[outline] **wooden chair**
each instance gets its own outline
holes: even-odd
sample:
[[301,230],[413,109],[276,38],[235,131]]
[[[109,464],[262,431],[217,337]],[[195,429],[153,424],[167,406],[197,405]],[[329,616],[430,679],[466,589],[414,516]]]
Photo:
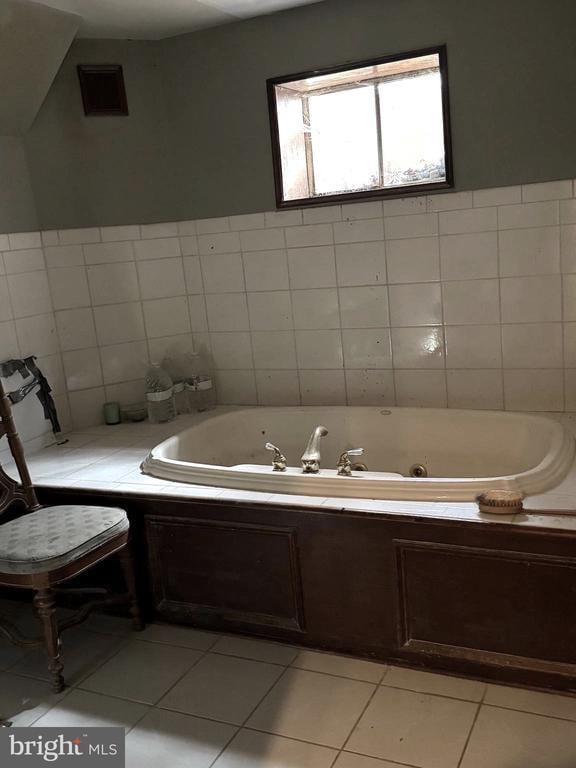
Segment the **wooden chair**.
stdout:
[[[0,466],[0,516],[15,502],[23,503],[28,513],[0,525],[0,586],[31,589],[35,591],[33,602],[42,624],[43,637],[24,638],[14,625],[5,620],[0,620],[0,632],[17,645],[27,647],[45,645],[48,656],[48,665],[54,691],[59,692],[64,688],[63,665],[61,659],[61,632],[82,622],[97,605],[108,605],[123,602],[129,604],[135,630],[143,628],[136,596],[134,568],[129,546],[129,522],[125,511],[117,508],[74,505],[66,506],[40,507],[25,460],[22,444],[16,431],[10,403],[0,382],[0,438],[6,435],[21,481],[12,480]],[[86,603],[73,617],[59,623],[56,618],[55,594],[54,587],[67,581],[114,554],[119,554],[127,587],[126,594]]]

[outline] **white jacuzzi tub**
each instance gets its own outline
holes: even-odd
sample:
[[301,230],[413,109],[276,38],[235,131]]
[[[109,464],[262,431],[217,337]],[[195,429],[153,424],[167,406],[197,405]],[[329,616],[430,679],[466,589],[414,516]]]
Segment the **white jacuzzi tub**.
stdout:
[[[154,448],[142,464],[145,473],[168,480],[246,490],[339,497],[427,501],[470,501],[488,489],[516,489],[524,495],[538,494],[557,486],[571,468],[574,452],[574,438],[561,424],[546,417],[516,413],[438,409],[339,407],[258,407],[218,410],[199,423],[164,441]],[[321,440],[321,472],[316,475],[302,474],[300,460],[312,430],[318,425],[325,425],[330,433]],[[364,447],[363,461],[369,471],[355,471],[351,478],[336,475],[337,458],[345,449]],[[273,472],[270,453],[264,446],[267,441],[276,444],[288,459],[288,471]],[[409,475],[411,467],[418,464],[426,467],[428,478],[414,478]]]

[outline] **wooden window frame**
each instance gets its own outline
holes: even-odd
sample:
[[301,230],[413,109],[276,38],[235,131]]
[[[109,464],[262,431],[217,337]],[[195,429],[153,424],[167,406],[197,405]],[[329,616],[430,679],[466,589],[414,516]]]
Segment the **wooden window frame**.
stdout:
[[[446,45],[432,47],[349,63],[342,65],[267,79],[267,88],[272,150],[273,167],[277,208],[297,208],[393,197],[403,197],[448,189],[454,187],[453,161],[450,113],[447,56]],[[296,81],[394,62],[428,55],[438,55],[441,78],[441,91],[446,177],[444,181],[406,185],[353,192],[346,192],[287,200],[283,199],[283,181],[280,140],[275,86]],[[313,169],[308,168],[308,175],[313,174]]]

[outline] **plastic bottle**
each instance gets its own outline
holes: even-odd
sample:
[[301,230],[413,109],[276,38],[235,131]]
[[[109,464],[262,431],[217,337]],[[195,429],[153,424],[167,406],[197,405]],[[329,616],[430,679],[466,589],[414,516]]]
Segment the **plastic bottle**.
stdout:
[[173,383],[173,390],[175,411],[177,415],[190,413],[188,394],[185,389],[185,383],[186,375],[185,368],[180,357],[172,357],[166,356],[162,363],[162,367],[167,371],[171,378]]
[[176,413],[179,415],[190,413],[189,397],[185,387],[185,382],[181,380],[174,383],[173,388],[174,401]]
[[198,411],[205,411],[215,406],[215,392],[213,386],[213,382],[209,367],[204,355],[194,352],[187,355],[187,366],[186,390],[188,394],[189,404],[189,408],[191,412]]
[[173,383],[169,374],[157,363],[153,363],[148,370],[145,378],[146,394],[149,421],[152,423],[161,423],[173,420],[175,416],[174,398],[173,391]]
[[197,388],[199,399],[198,411],[202,411],[209,410],[216,407],[216,395],[212,378],[208,376],[200,376],[197,382]]

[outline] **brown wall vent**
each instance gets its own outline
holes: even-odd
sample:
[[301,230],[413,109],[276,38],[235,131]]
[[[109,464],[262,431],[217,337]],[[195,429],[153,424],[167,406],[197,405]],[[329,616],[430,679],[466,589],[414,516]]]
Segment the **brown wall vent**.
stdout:
[[81,90],[84,109],[84,113],[91,116],[120,115],[129,115],[122,66],[118,65],[79,65],[77,67]]

